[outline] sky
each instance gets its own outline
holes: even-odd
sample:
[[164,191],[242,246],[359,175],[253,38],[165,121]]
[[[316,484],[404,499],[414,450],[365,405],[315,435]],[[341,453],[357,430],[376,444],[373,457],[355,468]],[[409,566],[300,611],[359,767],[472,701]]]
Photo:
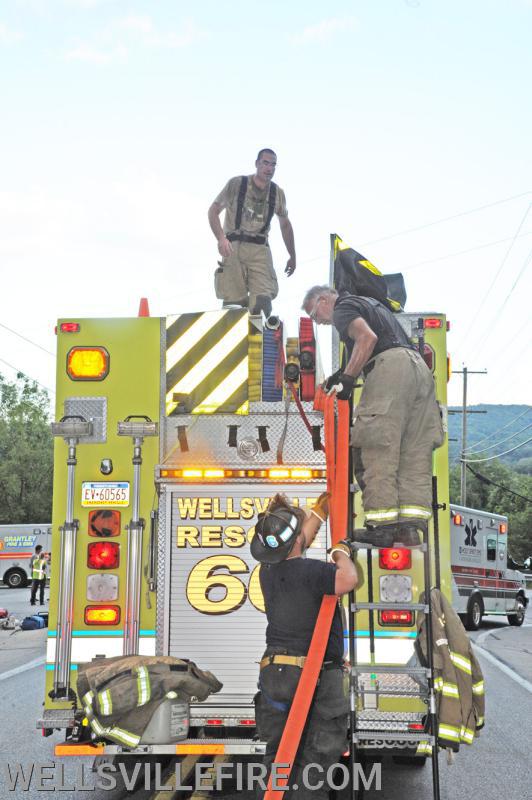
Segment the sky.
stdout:
[[[469,379],[469,403],[531,403],[532,107],[530,103],[532,0],[267,0],[207,0],[194,4],[173,0],[0,0],[0,372],[11,381],[19,369],[53,390],[56,318],[136,316],[140,297],[148,297],[152,316],[218,308],[212,284],[218,249],[207,222],[208,207],[230,176],[252,173],[258,149],[272,147],[279,157],[275,180],[284,189],[296,239],[298,267],[291,279],[282,273],[287,257],[276,220],[270,240],[281,289],[274,308],[294,336],[302,298],[309,285],[328,282],[330,233],[335,232],[385,272],[403,271],[408,293],[407,311],[443,311],[450,320],[449,348],[454,369],[488,370]],[[449,385],[449,403],[462,403],[461,376],[456,374]]]

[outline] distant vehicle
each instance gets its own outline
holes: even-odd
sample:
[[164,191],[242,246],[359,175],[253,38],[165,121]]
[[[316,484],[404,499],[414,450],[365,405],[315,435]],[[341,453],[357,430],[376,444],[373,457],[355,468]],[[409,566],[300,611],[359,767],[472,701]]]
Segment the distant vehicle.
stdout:
[[51,542],[51,523],[29,524],[0,525],[0,580],[10,588],[18,588],[26,586],[31,580],[30,568],[30,560],[37,545],[41,543],[44,553],[50,554]]
[[517,569],[517,565],[509,555],[507,547],[508,529],[508,520],[506,516],[459,506],[452,504],[451,509],[451,566],[453,581],[453,605],[468,630],[477,630],[480,626],[483,615],[506,615],[510,625],[519,626],[523,624],[528,603],[525,575]]

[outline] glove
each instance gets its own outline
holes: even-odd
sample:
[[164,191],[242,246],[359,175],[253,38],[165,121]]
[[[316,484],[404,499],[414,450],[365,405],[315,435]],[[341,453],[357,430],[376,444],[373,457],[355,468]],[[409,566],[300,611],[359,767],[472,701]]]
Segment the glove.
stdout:
[[326,391],[328,395],[335,393],[338,399],[343,400],[349,400],[355,384],[355,378],[339,370],[332,375],[326,380],[325,385]]
[[342,552],[350,558],[356,553],[357,549],[355,543],[347,539],[344,539],[337,543],[327,550],[327,554],[331,557],[334,552]]
[[330,493],[324,491],[318,498],[315,504],[311,510],[311,513],[318,517],[321,521],[325,521],[328,517],[329,513],[329,503]]

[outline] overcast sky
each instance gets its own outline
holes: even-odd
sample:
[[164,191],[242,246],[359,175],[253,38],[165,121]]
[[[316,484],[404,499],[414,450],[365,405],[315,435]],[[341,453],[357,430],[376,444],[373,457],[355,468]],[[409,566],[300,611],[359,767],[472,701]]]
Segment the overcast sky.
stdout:
[[[230,176],[252,172],[257,149],[271,146],[278,154],[277,182],[284,188],[296,238],[298,268],[290,280],[282,272],[287,258],[276,221],[271,241],[281,287],[276,307],[293,335],[304,289],[328,278],[329,233],[335,231],[385,272],[404,271],[410,311],[440,310],[452,321],[449,345],[454,368],[488,369],[488,375],[470,378],[469,402],[530,403],[532,192],[531,148],[532,0],[267,0],[207,0],[194,4],[173,0],[0,0],[0,323],[51,352],[55,350],[54,324],[58,317],[136,316],[140,296],[148,296],[153,316],[217,308],[211,280],[218,252],[206,218],[207,208]],[[0,371],[12,380],[15,366],[49,387],[54,387],[54,358],[0,326]],[[450,383],[450,403],[462,402],[459,376]]]

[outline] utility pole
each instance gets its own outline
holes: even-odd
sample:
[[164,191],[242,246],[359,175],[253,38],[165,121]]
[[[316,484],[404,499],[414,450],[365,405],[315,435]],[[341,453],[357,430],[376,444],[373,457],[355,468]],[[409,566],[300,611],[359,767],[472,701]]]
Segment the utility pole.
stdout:
[[462,374],[463,378],[463,389],[462,418],[462,433],[461,464],[461,492],[460,505],[465,506],[467,502],[467,469],[466,460],[467,438],[467,415],[470,413],[486,413],[486,411],[470,410],[467,409],[467,382],[468,374],[487,374],[487,370],[479,371],[471,371],[465,366],[460,370],[453,370],[453,374]]

